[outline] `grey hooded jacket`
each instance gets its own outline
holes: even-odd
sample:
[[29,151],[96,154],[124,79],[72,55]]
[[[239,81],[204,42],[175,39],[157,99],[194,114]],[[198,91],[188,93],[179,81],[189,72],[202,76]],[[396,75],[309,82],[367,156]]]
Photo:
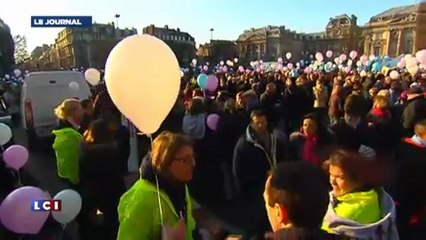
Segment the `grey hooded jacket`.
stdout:
[[391,196],[384,191],[380,190],[379,196],[381,196],[381,205],[382,219],[376,223],[366,224],[361,224],[351,220],[343,218],[337,215],[336,214],[333,207],[335,204],[334,199],[331,192],[330,194],[330,203],[324,219],[328,226],[333,230],[334,234],[347,236],[352,239],[367,240],[399,240],[398,232],[395,224],[396,214],[395,204]]

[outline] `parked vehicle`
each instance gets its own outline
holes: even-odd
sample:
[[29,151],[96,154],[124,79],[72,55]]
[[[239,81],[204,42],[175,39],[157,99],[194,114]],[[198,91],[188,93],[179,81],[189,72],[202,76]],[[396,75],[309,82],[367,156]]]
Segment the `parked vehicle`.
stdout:
[[[54,114],[54,110],[63,100],[68,98],[87,99],[91,95],[89,87],[83,76],[80,72],[70,71],[48,71],[44,72],[37,72],[29,73],[24,80],[21,92],[21,108],[22,124],[27,133],[28,145],[29,149],[35,150],[39,139],[52,138],[52,131],[56,126],[57,120]],[[78,83],[78,89],[69,87],[72,82]]]

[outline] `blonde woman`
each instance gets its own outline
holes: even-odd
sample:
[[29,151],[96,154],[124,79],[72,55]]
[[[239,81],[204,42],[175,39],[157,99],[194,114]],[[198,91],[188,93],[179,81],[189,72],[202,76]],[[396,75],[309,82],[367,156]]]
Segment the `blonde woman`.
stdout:
[[66,99],[54,110],[55,114],[58,119],[58,128],[51,132],[55,135],[53,146],[56,156],[58,177],[70,187],[75,188],[79,181],[78,174],[79,165],[78,167],[79,156],[79,144],[83,137],[81,133],[78,132],[83,116],[83,110],[78,100],[74,99]]
[[[186,184],[191,181],[195,164],[194,152],[189,138],[184,135],[167,132],[163,132],[153,141],[152,150],[144,159],[140,169],[141,177],[121,198],[118,208],[120,225],[117,240],[144,239],[182,239],[191,240],[199,237],[195,221],[192,214],[193,207],[191,198]],[[170,227],[180,229],[180,237],[176,238],[168,238],[161,233]]]

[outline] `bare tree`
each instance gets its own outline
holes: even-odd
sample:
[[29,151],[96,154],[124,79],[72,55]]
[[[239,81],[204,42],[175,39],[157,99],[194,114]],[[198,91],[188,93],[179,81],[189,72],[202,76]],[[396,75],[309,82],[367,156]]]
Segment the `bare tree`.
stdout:
[[22,35],[17,35],[13,37],[15,48],[14,55],[16,64],[21,64],[29,60],[30,56],[27,50],[27,46],[26,37]]

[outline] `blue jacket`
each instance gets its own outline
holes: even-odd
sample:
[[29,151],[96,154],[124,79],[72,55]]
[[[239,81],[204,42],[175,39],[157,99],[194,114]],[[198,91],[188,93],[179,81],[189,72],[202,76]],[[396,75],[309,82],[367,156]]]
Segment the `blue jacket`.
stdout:
[[205,135],[206,129],[206,114],[202,113],[203,114],[191,115],[188,113],[186,113],[183,119],[182,128],[183,132],[189,136],[194,139],[203,139]]
[[248,126],[245,133],[238,141],[234,149],[233,166],[233,173],[238,186],[243,193],[247,193],[248,190],[256,194],[263,189],[267,176],[268,171],[275,167],[277,163],[285,159],[284,146],[275,134],[270,134],[271,142],[271,150],[269,153],[256,138],[250,126]]

